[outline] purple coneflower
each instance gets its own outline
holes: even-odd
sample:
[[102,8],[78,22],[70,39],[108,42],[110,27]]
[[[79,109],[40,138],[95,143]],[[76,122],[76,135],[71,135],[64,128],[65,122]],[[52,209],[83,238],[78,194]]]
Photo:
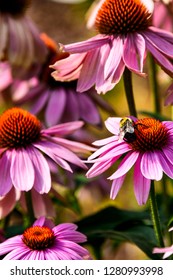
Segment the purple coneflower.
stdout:
[[0,255],[8,254],[2,259],[7,260],[65,260],[81,260],[89,256],[89,252],[78,244],[86,241],[86,236],[76,230],[77,226],[71,223],[63,223],[53,227],[52,222],[42,217],[34,223],[32,227],[26,229],[22,235],[15,236],[7,240],[0,244]]
[[50,170],[46,159],[42,153],[49,157],[63,168],[71,172],[73,171],[68,163],[72,163],[85,169],[85,165],[74,152],[81,153],[93,148],[81,143],[62,138],[67,135],[80,128],[84,124],[81,121],[61,124],[47,129],[42,129],[40,122],[35,116],[24,110],[19,108],[11,108],[3,113],[0,117],[0,152],[1,156],[0,161],[0,196],[3,196],[7,194],[13,186],[21,191],[28,191],[34,187],[37,192],[42,193],[47,193],[50,189],[51,185]]
[[149,0],[102,0],[98,5],[93,13],[95,26],[99,34],[88,40],[64,46],[64,50],[72,54],[65,59],[58,61],[50,67],[56,70],[52,74],[55,79],[63,81],[71,80],[77,77],[78,79],[77,91],[83,92],[89,89],[95,84],[98,93],[105,93],[113,88],[119,81],[126,67],[132,71],[140,75],[144,75],[143,70],[143,66],[147,50],[151,53],[158,63],[168,74],[173,75],[173,65],[171,61],[173,57],[173,35],[170,33],[152,26],[153,1]]
[[61,58],[64,54],[59,51],[58,47],[54,41],[45,34],[41,34],[41,37],[48,49],[49,53],[46,61],[39,71],[38,77],[38,81],[36,86],[32,86],[33,78],[27,81],[17,82],[14,85],[12,89],[12,98],[15,104],[19,105],[23,104],[30,103],[30,112],[36,115],[41,112],[43,112],[45,119],[45,123],[49,126],[55,125],[59,123],[79,120],[83,120],[88,123],[95,125],[101,125],[101,117],[97,106],[103,108],[105,111],[114,112],[110,105],[105,101],[98,96],[94,88],[91,89],[84,93],[80,93],[76,91],[77,80],[69,82],[61,82],[55,81],[51,75],[52,70],[48,66]]
[[118,168],[108,179],[113,180],[111,192],[111,198],[114,200],[123,183],[127,173],[134,164],[134,192],[139,205],[145,204],[148,198],[150,188],[151,180],[161,180],[164,171],[164,173],[171,178],[173,178],[173,160],[172,156],[173,150],[173,122],[167,121],[159,122],[161,121],[151,118],[145,118],[133,121],[134,132],[126,138],[121,139],[120,135],[120,118],[108,118],[105,123],[108,130],[114,135],[108,138],[97,141],[93,143],[97,146],[102,146],[88,158],[88,162],[94,163],[87,173],[87,177],[89,178],[100,175],[114,164],[122,155],[124,156]]
[[[47,51],[41,39],[40,40],[39,32],[36,27],[33,23],[31,19],[26,16],[26,11],[30,4],[32,0],[1,0],[0,3],[0,61],[8,60],[12,67],[14,76],[19,76],[27,74],[23,70],[27,70],[32,67],[32,68],[44,61]],[[33,68],[31,72],[33,73]]]
[[[172,246],[161,248],[155,248],[153,249],[153,253],[164,253],[163,258],[164,259],[168,258],[169,256],[173,254],[173,245],[170,245]],[[173,227],[168,230],[171,231],[173,230],[173,229]]]

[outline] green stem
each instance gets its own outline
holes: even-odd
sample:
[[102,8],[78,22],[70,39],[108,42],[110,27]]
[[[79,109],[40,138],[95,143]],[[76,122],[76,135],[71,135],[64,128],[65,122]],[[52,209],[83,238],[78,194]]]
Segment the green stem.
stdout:
[[132,80],[132,74],[130,70],[126,67],[123,75],[124,86],[125,90],[126,96],[127,101],[130,114],[131,115],[135,117],[137,117],[137,114],[135,104],[133,91]]
[[25,192],[25,196],[27,209],[29,221],[30,225],[32,225],[35,220],[34,210],[33,209],[32,198],[31,191],[27,191],[29,192]]
[[154,108],[155,112],[160,114],[161,112],[161,103],[159,93],[159,87],[157,77],[157,66],[154,60],[153,56],[150,55],[150,70],[151,68],[150,75],[150,81],[151,85],[154,98]]
[[151,181],[150,198],[150,203],[151,213],[154,229],[155,233],[158,243],[159,247],[164,247],[164,243],[161,229],[160,221],[159,217],[158,208],[155,195],[154,181]]

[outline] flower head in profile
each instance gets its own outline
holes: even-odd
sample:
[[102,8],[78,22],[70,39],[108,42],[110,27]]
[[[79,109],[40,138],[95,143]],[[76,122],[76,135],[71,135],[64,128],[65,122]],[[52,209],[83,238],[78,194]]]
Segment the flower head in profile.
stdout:
[[41,68],[39,72],[37,86],[30,87],[33,79],[26,81],[17,81],[14,85],[12,89],[12,98],[15,104],[19,105],[29,103],[30,105],[30,112],[36,115],[40,112],[44,114],[45,122],[48,126],[55,125],[58,123],[81,120],[94,125],[101,125],[101,117],[99,111],[97,107],[101,107],[106,111],[113,112],[113,110],[109,104],[98,96],[94,88],[93,88],[82,94],[76,91],[77,80],[69,82],[61,82],[55,81],[51,74],[52,70],[48,66],[61,58],[68,56],[68,53],[62,53],[55,42],[45,34],[41,34],[41,37],[48,49],[49,54],[46,62]]
[[31,0],[1,0],[0,3],[0,57],[0,61],[9,61],[12,67],[13,73],[16,76],[25,76],[28,69],[35,67],[40,64],[44,62],[47,52],[45,46],[40,38],[37,28],[32,21],[32,20],[27,17],[26,12],[31,3]]
[[[161,248],[155,248],[153,249],[153,253],[163,253],[164,255],[163,254],[163,259],[165,259],[172,255],[173,253],[173,245],[170,245],[172,246]],[[173,230],[173,229],[173,227],[168,230],[171,231]]]
[[150,188],[151,180],[161,180],[164,171],[164,173],[171,178],[173,178],[173,161],[172,157],[173,149],[173,122],[169,121],[164,121],[162,122],[153,118],[134,119],[133,121],[130,117],[131,126],[127,126],[123,132],[121,127],[122,121],[120,118],[108,118],[106,122],[105,122],[107,129],[114,135],[105,139],[99,140],[93,143],[94,144],[101,147],[89,157],[88,162],[94,163],[87,173],[87,177],[93,177],[101,174],[108,169],[122,156],[124,156],[118,168],[108,179],[113,180],[111,191],[111,198],[114,199],[123,184],[125,178],[128,171],[134,166],[134,192],[139,205],[145,204],[148,198]]
[[152,0],[101,0],[94,10],[90,19],[94,24],[99,34],[85,41],[63,46],[64,50],[72,54],[65,59],[58,61],[50,67],[56,70],[52,74],[55,79],[63,81],[72,80],[78,77],[77,91],[82,92],[87,90],[94,85],[98,93],[105,93],[113,88],[119,81],[126,67],[135,73],[140,75],[144,75],[143,70],[144,62],[147,50],[151,53],[158,63],[168,74],[173,75],[173,65],[171,61],[173,57],[173,34],[162,30],[152,26],[152,16],[154,4]]
[[28,191],[33,188],[40,193],[46,193],[50,190],[51,186],[50,169],[47,161],[46,156],[50,158],[64,169],[73,172],[69,164],[70,163],[85,168],[85,165],[75,153],[83,153],[92,148],[84,144],[63,138],[65,136],[80,128],[84,124],[81,121],[61,124],[47,129],[42,129],[40,121],[36,117],[25,110],[18,108],[11,108],[4,112],[0,117],[0,155],[1,153],[0,162],[0,196],[3,196],[7,194],[13,186],[20,191]]
[[65,260],[81,260],[89,256],[89,252],[84,248],[78,244],[86,241],[86,236],[81,233],[77,231],[77,225],[70,223],[65,223],[54,226],[51,221],[41,217],[30,227],[26,229],[22,235],[18,235],[8,239],[0,244],[0,255],[7,255],[2,259],[7,260]]

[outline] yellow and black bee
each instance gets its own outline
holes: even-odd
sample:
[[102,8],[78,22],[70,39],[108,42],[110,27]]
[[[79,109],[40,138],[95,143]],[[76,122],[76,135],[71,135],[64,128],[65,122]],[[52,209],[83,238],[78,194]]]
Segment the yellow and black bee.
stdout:
[[120,140],[123,140],[129,143],[130,143],[136,140],[136,137],[134,124],[133,120],[127,117],[120,119],[119,137]]

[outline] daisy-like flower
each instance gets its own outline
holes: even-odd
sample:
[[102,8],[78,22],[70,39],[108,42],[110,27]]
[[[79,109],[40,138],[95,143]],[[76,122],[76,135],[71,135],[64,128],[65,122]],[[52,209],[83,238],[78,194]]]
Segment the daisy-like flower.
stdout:
[[55,42],[45,34],[42,34],[41,37],[45,43],[49,51],[49,55],[45,64],[41,68],[40,72],[38,76],[38,82],[36,86],[31,87],[31,85],[33,78],[28,81],[24,81],[15,83],[12,89],[12,98],[15,104],[19,105],[29,103],[30,105],[30,112],[36,115],[42,111],[45,117],[45,122],[48,126],[55,125],[59,123],[79,120],[83,120],[88,123],[95,125],[99,125],[101,122],[101,117],[97,105],[103,109],[112,113],[114,112],[110,105],[99,96],[97,94],[94,88],[91,89],[86,92],[82,93],[77,92],[76,89],[77,81],[65,82],[61,82],[55,81],[51,75],[52,70],[48,66],[54,62],[65,54],[59,51],[57,46]]
[[154,4],[152,0],[101,0],[92,13],[90,21],[94,22],[95,26],[99,33],[98,35],[85,41],[63,46],[64,50],[72,54],[65,59],[58,61],[50,67],[56,70],[52,74],[55,79],[63,81],[72,80],[77,77],[78,79],[77,91],[83,92],[95,85],[96,89],[98,93],[105,93],[113,88],[119,81],[126,67],[132,71],[140,75],[144,75],[143,70],[143,66],[147,50],[151,53],[158,63],[169,75],[173,75],[173,65],[171,61],[173,57],[173,34],[162,30],[152,26],[152,16]]
[[12,66],[14,76],[21,75],[25,75],[25,71],[22,70],[27,70],[32,67],[44,62],[47,51],[41,39],[40,40],[39,32],[36,27],[33,23],[31,19],[26,16],[26,11],[30,4],[31,4],[31,0],[1,0],[0,3],[0,61],[8,60]]
[[113,136],[93,142],[97,146],[102,146],[88,158],[88,162],[94,163],[87,173],[86,175],[90,178],[101,174],[112,166],[122,155],[124,156],[118,168],[108,179],[113,180],[111,191],[111,198],[114,199],[122,186],[127,173],[134,164],[134,190],[137,201],[139,205],[145,204],[148,198],[150,188],[151,180],[161,180],[164,171],[164,173],[171,178],[173,178],[173,161],[172,157],[173,149],[173,122],[167,121],[159,122],[161,121],[151,118],[137,119],[133,121],[133,126],[134,132],[129,133],[126,129],[122,140],[120,125],[121,118],[108,118],[105,123],[107,128],[113,135]]
[[48,220],[43,217],[41,217],[34,223],[32,227],[26,229],[22,235],[15,236],[6,240],[0,244],[0,255],[7,255],[2,259],[7,260],[65,260],[81,260],[89,256],[88,250],[76,243],[82,243],[86,241],[86,236],[76,230],[77,226],[71,223],[66,223],[60,224],[56,226],[52,225],[51,221]]
[[[173,245],[170,245],[172,246],[161,248],[155,248],[153,249],[153,253],[163,253],[164,255],[163,254],[163,259],[165,259],[169,257],[169,256],[173,254]],[[168,230],[171,231],[173,230],[173,229],[173,227]]]
[[92,148],[84,144],[66,139],[62,138],[65,136],[80,128],[83,124],[83,122],[74,122],[61,124],[47,129],[42,129],[40,122],[35,116],[24,110],[19,108],[13,108],[4,112],[0,117],[0,152],[1,156],[0,161],[0,196],[5,196],[13,186],[20,191],[28,191],[33,188],[40,193],[46,193],[50,190],[51,186],[50,168],[49,167],[46,159],[43,155],[43,153],[54,161],[60,166],[66,170],[73,172],[69,164],[72,163],[83,168],[87,168],[85,165],[74,152],[83,153]]

